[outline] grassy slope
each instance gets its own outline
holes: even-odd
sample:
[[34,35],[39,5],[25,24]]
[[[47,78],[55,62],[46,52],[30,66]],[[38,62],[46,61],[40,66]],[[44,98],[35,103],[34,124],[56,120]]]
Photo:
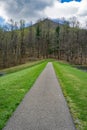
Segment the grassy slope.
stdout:
[[12,113],[23,98],[26,93],[31,87],[35,81],[46,65],[47,63],[47,61],[46,61],[42,63],[37,65],[23,70],[13,73],[9,74],[6,76],[0,78],[0,130],[2,129],[5,124],[7,120],[11,115]]
[[45,60],[40,60],[42,61],[32,61],[25,64],[20,65],[8,68],[0,70],[0,72],[3,72],[7,74],[19,71],[30,67],[40,63],[44,61]]
[[54,67],[57,75],[59,79],[61,86],[68,103],[69,103],[70,110],[75,120],[76,126],[79,128],[77,129],[83,130],[87,130],[87,73],[74,68],[67,64],[55,62],[53,62]]

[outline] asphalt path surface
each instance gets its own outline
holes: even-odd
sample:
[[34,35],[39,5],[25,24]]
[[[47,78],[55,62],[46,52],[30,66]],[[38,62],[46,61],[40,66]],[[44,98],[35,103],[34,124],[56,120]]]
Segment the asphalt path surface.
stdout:
[[26,95],[23,100],[18,107],[11,117],[8,121],[6,126],[5,126],[3,130],[76,130],[70,113],[66,102],[61,90],[60,86],[57,79],[51,62],[49,62],[44,70],[36,81],[32,88],[31,89]]

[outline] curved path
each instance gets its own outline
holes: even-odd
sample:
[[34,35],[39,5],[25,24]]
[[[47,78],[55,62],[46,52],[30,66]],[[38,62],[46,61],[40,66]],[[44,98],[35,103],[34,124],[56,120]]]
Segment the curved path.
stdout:
[[71,115],[70,115],[68,107],[61,90],[57,79],[53,68],[52,63],[49,62],[44,70],[35,83],[31,89],[27,94],[12,116],[8,122],[6,126],[3,130],[75,130],[75,128]]

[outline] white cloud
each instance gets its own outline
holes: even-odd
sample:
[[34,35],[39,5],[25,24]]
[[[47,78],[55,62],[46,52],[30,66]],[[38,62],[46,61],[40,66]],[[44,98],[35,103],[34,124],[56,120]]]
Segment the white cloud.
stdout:
[[0,2],[0,16],[3,17],[6,21],[8,19],[8,15],[7,17],[5,9],[5,4]]
[[87,0],[83,0],[80,2],[78,2],[74,1],[61,3],[56,0],[55,0],[54,5],[50,6],[51,7],[46,7],[46,9],[44,11],[46,15],[52,18],[59,18],[63,17],[68,18],[75,16],[77,17],[79,21],[83,24],[85,23],[86,20],[87,22]]
[[56,0],[55,0],[54,5],[50,7],[46,7],[45,11],[45,15],[46,13],[49,17],[53,18],[62,17],[67,17],[67,18],[72,16],[75,15],[76,15],[76,13],[78,10],[79,6],[79,2],[71,1],[73,2],[66,3],[68,2],[62,3],[61,3]]
[[82,3],[81,1],[80,6],[77,14],[80,16],[87,16],[87,0],[82,0]]
[[6,19],[11,19],[11,18],[17,21],[17,20],[24,19],[27,21],[35,20],[41,18],[39,17],[44,17],[45,15],[43,13],[44,8],[48,6],[51,6],[53,4],[53,0],[43,1],[45,0],[7,0],[9,1],[5,0],[0,0],[0,16]]
[[59,17],[69,17],[75,15],[76,15],[77,12],[79,7],[79,2],[71,1],[73,2],[66,3],[68,2],[62,3],[61,3],[56,0],[55,1],[55,2],[53,6],[49,7],[48,6],[45,10],[45,15],[46,13],[49,17],[53,18],[52,17],[56,18]]
[[40,18],[46,17],[55,18],[59,18],[63,17],[67,18],[75,16],[82,22],[80,23],[84,23],[87,18],[87,0],[83,0],[80,2],[72,1],[67,3],[67,2],[62,3],[57,0],[27,0],[0,0],[0,16],[1,16],[6,19],[6,20],[11,18],[15,20],[16,21],[22,19],[26,19],[24,20],[29,21],[34,20],[34,21]]

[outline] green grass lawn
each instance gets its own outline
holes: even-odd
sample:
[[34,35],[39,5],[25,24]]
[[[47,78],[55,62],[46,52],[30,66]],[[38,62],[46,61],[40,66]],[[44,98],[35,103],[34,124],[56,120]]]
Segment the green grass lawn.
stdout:
[[35,81],[39,75],[45,67],[47,63],[47,61],[44,61],[40,64],[38,64],[32,67],[27,68],[14,73],[11,73],[7,75],[0,78],[0,130],[3,128],[6,122],[11,115],[12,113],[16,108],[23,98],[24,96],[29,90],[32,86]]
[[66,98],[69,105],[70,110],[74,119],[76,126],[79,130],[87,130],[87,73],[77,69],[67,64],[62,63],[58,62],[54,61],[56,62],[53,62],[53,64],[54,68],[59,80],[64,94]]

